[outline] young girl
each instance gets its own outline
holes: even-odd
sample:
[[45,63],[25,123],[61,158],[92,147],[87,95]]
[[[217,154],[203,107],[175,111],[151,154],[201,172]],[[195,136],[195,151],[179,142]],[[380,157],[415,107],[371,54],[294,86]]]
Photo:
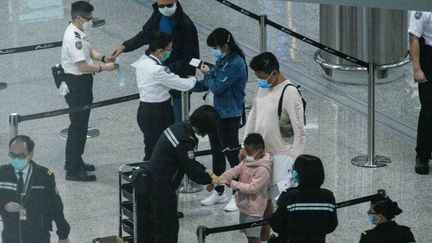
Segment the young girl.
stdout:
[[[240,211],[240,215],[239,218],[240,224],[245,223],[262,220],[267,201],[267,190],[270,179],[271,165],[271,159],[269,154],[264,152],[265,148],[264,141],[261,135],[256,133],[252,133],[247,136],[243,144],[247,154],[246,158],[238,165],[233,168],[226,171],[220,176],[221,181],[226,185],[236,191],[235,196],[236,204]],[[253,228],[249,228],[244,231],[249,243],[260,243],[260,237],[261,227],[255,227]],[[237,182],[233,178],[240,178]]]

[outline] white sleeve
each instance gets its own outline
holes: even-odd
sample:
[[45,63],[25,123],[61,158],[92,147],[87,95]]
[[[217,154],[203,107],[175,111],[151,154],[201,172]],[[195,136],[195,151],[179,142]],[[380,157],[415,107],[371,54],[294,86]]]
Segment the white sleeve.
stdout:
[[408,32],[413,35],[419,38],[420,38],[423,32],[423,27],[425,19],[425,13],[424,13],[420,11],[410,11],[410,18]]
[[156,80],[162,84],[163,85],[172,89],[178,90],[181,91],[187,91],[191,89],[195,86],[196,80],[197,82],[196,78],[182,78],[175,74],[170,71],[168,67],[164,67],[162,65],[159,70],[154,73],[154,80]]
[[284,108],[288,115],[293,129],[294,134],[293,143],[291,150],[289,151],[289,155],[293,157],[294,159],[298,156],[304,152],[305,144],[304,116],[304,109],[302,99],[300,95],[295,87],[289,86],[285,92],[289,94],[285,94],[283,100]]

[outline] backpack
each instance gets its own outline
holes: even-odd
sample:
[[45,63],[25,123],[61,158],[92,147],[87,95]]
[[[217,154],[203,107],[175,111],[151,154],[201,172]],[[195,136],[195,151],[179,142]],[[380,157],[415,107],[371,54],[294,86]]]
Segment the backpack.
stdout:
[[305,99],[303,97],[301,93],[299,88],[301,87],[300,85],[296,86],[295,86],[292,84],[287,84],[284,88],[281,95],[279,99],[278,108],[278,116],[280,119],[282,111],[283,99],[285,91],[288,86],[292,86],[296,88],[300,95],[302,100],[304,112],[304,125],[306,125],[306,107],[307,103]]

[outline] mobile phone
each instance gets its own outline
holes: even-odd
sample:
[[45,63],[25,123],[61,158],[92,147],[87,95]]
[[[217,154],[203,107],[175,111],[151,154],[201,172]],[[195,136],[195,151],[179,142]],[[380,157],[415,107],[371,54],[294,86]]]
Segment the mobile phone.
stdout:
[[192,58],[190,62],[189,61],[189,65],[190,65],[197,68],[201,68],[201,67],[203,63],[204,62],[199,59],[193,58]]

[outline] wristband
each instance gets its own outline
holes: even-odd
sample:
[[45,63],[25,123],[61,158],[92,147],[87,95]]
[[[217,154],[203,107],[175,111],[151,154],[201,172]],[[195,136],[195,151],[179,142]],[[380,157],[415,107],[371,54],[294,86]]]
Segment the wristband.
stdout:
[[105,63],[106,63],[105,59],[105,55],[103,55],[101,59],[102,62]]

